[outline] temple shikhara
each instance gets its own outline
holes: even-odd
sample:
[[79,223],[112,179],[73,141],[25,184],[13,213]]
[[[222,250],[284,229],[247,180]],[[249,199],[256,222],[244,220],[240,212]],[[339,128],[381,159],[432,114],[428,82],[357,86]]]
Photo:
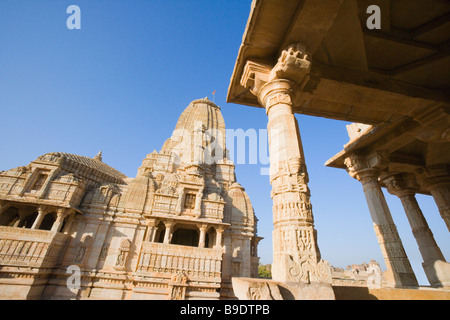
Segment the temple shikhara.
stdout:
[[[258,247],[257,220],[245,188],[236,181],[234,165],[227,156],[224,121],[219,106],[205,98],[191,102],[181,115],[173,133],[160,150],[147,155],[133,179],[107,165],[101,154],[91,157],[56,152],[44,154],[26,166],[0,172],[0,299],[223,299],[450,299],[450,268],[414,196],[420,194],[434,198],[445,227],[450,228],[450,2],[436,0],[254,0],[230,81],[226,102],[259,108],[267,114],[270,158],[270,176],[273,222],[273,259],[271,279],[258,278]],[[326,161],[329,170],[343,169],[361,183],[361,196],[365,197],[375,233],[387,270],[383,273],[376,261],[351,266],[346,270],[333,267],[320,252],[315,224],[304,151],[296,113],[352,122],[347,127],[349,138],[343,150]],[[430,286],[419,286],[383,193],[383,188],[400,199],[423,260],[422,265]],[[378,7],[381,14],[375,28],[369,28],[368,7]],[[70,279],[67,270],[79,271],[79,283]]]
[[[128,177],[103,162],[101,152],[93,158],[65,153],[49,153],[41,156],[26,166],[0,172],[0,298],[19,299],[224,299],[234,297],[231,285],[231,277],[256,277],[258,265],[257,245],[261,238],[256,235],[257,220],[245,189],[236,181],[233,163],[226,158],[225,124],[219,107],[206,98],[193,101],[181,115],[172,136],[164,144],[161,151],[148,154],[134,178]],[[67,269],[72,266],[79,267],[81,278],[78,289],[68,278]],[[213,162],[205,158],[208,143],[215,142]]]

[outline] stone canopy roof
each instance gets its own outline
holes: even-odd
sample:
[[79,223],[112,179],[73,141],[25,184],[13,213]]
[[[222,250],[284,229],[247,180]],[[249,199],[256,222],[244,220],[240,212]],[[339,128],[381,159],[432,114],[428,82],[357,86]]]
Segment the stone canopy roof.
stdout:
[[93,158],[72,154],[60,152],[55,152],[51,153],[47,153],[37,158],[34,162],[51,162],[59,164],[63,169],[75,173],[79,173],[83,175],[83,172],[88,175],[97,176],[102,176],[104,180],[114,183],[123,183],[127,176],[103,162],[98,158]]

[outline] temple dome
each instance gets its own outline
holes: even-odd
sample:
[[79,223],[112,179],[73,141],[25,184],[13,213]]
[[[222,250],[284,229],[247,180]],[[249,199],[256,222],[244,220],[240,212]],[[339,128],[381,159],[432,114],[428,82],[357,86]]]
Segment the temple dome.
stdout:
[[155,191],[155,182],[152,177],[150,172],[146,172],[139,175],[130,182],[128,186],[128,191],[125,193],[124,198],[123,206],[126,211],[130,210],[134,211],[143,212],[150,212],[152,207],[154,193]]
[[[182,113],[178,120],[176,127],[171,137],[164,144],[160,152],[166,154],[176,153],[185,164],[192,163],[195,161],[195,151],[199,144],[204,148],[210,143],[214,143],[215,149],[223,153],[225,146],[225,123],[219,107],[207,98],[192,101],[186,109]],[[199,139],[199,135],[200,129],[203,133],[203,139]]]
[[231,186],[228,192],[229,199],[231,200],[231,204],[228,211],[229,216],[228,218],[230,223],[234,226],[242,225],[246,227],[254,227],[255,221],[253,208],[249,198],[243,187],[239,183],[235,182]]

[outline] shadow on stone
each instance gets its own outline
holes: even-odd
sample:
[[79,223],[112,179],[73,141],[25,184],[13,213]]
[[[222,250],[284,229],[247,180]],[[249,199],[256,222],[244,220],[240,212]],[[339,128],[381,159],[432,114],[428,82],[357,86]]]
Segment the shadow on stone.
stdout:
[[232,278],[233,290],[236,297],[240,300],[335,300],[335,295],[332,286],[327,283],[312,283],[308,284],[304,283],[283,283],[268,279],[248,278]]

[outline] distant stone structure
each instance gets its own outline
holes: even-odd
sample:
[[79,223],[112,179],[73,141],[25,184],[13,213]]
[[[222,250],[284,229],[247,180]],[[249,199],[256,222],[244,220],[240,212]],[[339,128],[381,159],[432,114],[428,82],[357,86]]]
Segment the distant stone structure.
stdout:
[[[193,101],[181,115],[172,136],[164,144],[161,151],[148,154],[134,178],[130,178],[104,163],[101,152],[93,158],[59,152],[44,154],[26,166],[0,172],[0,299],[225,299],[234,297],[231,285],[231,277],[257,277],[258,267],[257,245],[261,238],[257,236],[257,221],[249,198],[243,187],[236,180],[233,163],[226,158],[225,124],[219,107],[206,98]],[[73,280],[78,275],[67,272],[68,267],[79,267],[79,288]],[[207,161],[208,151],[213,151],[214,161]],[[216,147],[207,149],[213,141]]]
[[332,284],[335,286],[353,286],[360,287],[377,288],[381,288],[384,281],[383,274],[379,265],[376,261],[373,260],[368,263],[364,263],[359,265],[349,265],[345,270],[341,268],[332,267]]

